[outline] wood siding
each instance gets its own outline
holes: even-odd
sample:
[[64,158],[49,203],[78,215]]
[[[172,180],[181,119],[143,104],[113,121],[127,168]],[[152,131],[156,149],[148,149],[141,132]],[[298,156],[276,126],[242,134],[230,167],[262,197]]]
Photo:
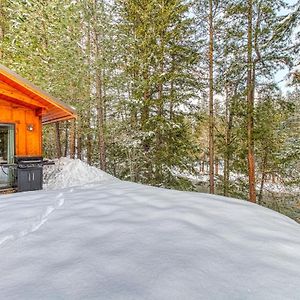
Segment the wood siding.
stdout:
[[41,108],[40,112],[43,125],[44,124],[52,123],[65,120],[70,120],[76,118],[76,114],[74,109],[68,105],[57,99],[53,97],[47,93],[12,71],[0,64],[0,95],[1,99],[7,100],[16,104],[21,105],[25,105],[26,107],[37,108]]
[[[42,121],[37,110],[18,104],[13,103],[2,98],[0,98],[0,123],[9,123],[15,125],[15,155],[20,156],[42,156]],[[33,125],[33,131],[28,130],[28,126]]]

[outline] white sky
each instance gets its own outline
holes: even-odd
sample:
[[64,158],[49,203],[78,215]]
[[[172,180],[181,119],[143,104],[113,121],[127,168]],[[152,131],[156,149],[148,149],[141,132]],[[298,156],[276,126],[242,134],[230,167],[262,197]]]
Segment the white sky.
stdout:
[[[287,79],[288,72],[288,68],[283,68],[283,69],[277,72],[275,76],[275,79],[282,91],[285,93],[292,90],[293,89],[287,86],[288,80],[287,81],[288,77]],[[287,3],[291,5],[293,5],[297,3],[299,1],[297,0],[286,0]],[[288,13],[288,10],[283,10],[282,12],[283,14]],[[299,25],[297,29],[298,30],[300,30]]]

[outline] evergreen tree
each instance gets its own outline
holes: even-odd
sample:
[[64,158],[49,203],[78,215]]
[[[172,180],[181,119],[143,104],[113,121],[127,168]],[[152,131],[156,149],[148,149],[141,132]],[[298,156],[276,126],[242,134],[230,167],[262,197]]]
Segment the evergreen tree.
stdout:
[[195,91],[196,84],[193,73],[198,58],[193,40],[193,34],[191,26],[191,20],[187,16],[189,5],[180,0],[166,1],[159,0],[151,1],[119,1],[120,13],[122,20],[122,29],[129,38],[125,48],[126,62],[126,67],[125,71],[128,75],[131,83],[130,100],[132,104],[131,108],[132,128],[137,134],[140,146],[140,167],[138,173],[138,180],[152,184],[168,186],[172,180],[171,171],[174,166],[183,167],[188,156],[191,144],[184,115],[184,108],[191,98],[196,96]]
[[[254,201],[254,196],[258,191],[258,201],[265,205],[268,195],[265,188],[269,179],[286,183],[297,183],[299,176],[299,130],[298,125],[299,113],[299,69],[299,35],[295,30],[299,21],[299,3],[290,8],[283,0],[247,0],[206,1],[162,0],[77,0],[42,0],[13,1],[2,0],[0,4],[0,61],[50,93],[75,107],[78,115],[78,120],[44,127],[44,154],[48,157],[70,156],[80,158],[109,172],[118,177],[160,186],[186,189],[199,188],[183,177],[187,174],[210,174],[210,183],[206,180],[207,191],[221,193],[225,195],[246,198],[251,186],[250,200]],[[277,71],[286,67],[290,68],[292,93],[285,97],[281,95],[274,77]],[[282,9],[291,9],[283,15]],[[250,173],[250,181],[245,180]],[[253,180],[255,174],[257,185]]]

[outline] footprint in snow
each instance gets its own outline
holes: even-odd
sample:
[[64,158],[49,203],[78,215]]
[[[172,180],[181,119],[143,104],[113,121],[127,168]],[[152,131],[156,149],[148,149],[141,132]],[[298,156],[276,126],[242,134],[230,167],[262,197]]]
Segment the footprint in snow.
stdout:
[[49,215],[56,209],[62,206],[64,203],[63,193],[60,193],[54,198],[58,201],[56,201],[53,206],[47,206],[46,210],[38,217],[36,218],[37,220],[26,229],[21,231],[18,233],[14,235],[10,235],[6,236],[0,240],[0,246],[7,243],[7,242],[16,240],[22,238],[27,235],[36,231],[41,228],[41,226],[47,222],[48,220]]

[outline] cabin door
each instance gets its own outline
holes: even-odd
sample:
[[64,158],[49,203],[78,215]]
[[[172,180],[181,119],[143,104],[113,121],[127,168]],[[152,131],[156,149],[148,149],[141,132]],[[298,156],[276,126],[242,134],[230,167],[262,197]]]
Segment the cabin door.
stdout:
[[14,163],[15,136],[14,127],[14,125],[10,124],[0,124],[0,188],[5,188],[11,186],[13,183],[13,169],[7,165]]

